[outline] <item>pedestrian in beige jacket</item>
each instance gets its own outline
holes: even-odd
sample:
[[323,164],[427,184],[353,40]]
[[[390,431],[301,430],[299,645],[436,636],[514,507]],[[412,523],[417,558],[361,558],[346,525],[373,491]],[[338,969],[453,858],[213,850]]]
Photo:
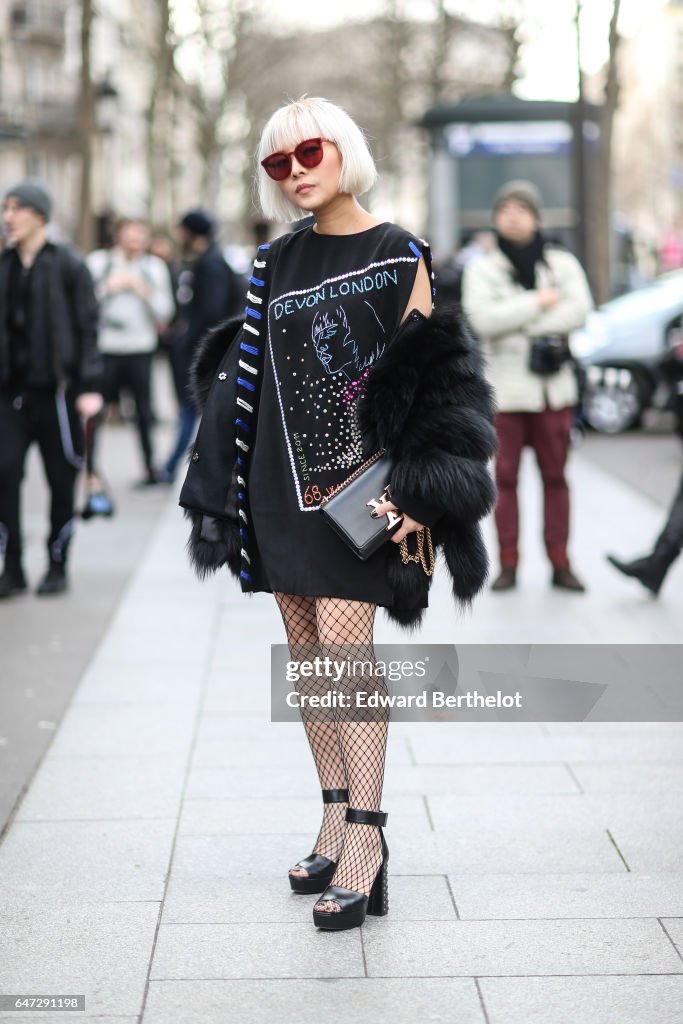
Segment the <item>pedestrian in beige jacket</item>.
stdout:
[[463,307],[487,357],[489,378],[496,390],[498,411],[496,422],[499,445],[496,468],[498,499],[495,515],[500,551],[501,571],[491,587],[496,591],[514,588],[519,558],[517,484],[521,451],[525,445],[533,446],[544,487],[544,540],[555,586],[574,591],[586,590],[571,568],[568,555],[569,517],[569,492],[564,472],[578,391],[572,364],[566,361],[566,336],[583,324],[593,304],[586,277],[576,258],[564,249],[547,242],[540,231],[541,199],[538,189],[531,182],[519,181],[506,184],[495,197],[493,213],[498,245],[493,252],[466,265],[463,281]]

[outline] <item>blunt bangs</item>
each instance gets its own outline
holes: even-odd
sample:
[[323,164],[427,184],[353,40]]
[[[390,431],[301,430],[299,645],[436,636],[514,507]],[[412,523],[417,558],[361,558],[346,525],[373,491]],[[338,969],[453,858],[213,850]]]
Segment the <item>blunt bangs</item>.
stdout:
[[344,110],[323,98],[303,97],[276,110],[264,127],[257,153],[257,176],[259,199],[263,214],[269,219],[285,223],[305,217],[309,214],[287,200],[276,182],[271,180],[260,165],[261,160],[275,152],[291,152],[298,143],[307,139],[321,137],[335,142],[341,157],[340,192],[358,196],[368,192],[377,180],[377,171],[365,137],[359,127]]

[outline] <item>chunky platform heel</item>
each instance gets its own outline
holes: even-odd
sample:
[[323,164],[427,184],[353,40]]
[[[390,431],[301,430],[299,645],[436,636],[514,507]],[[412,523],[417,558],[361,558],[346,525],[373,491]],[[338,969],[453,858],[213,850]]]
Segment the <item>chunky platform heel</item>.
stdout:
[[[289,879],[292,891],[297,894],[308,895],[320,893],[329,885],[336,869],[336,862],[320,854],[313,853],[300,861],[295,866],[307,870],[307,876],[297,876],[290,874]],[[349,795],[348,789],[340,788],[336,789],[322,789],[323,804],[348,803]]]
[[346,822],[371,825],[380,828],[382,860],[372,885],[369,897],[364,894],[331,884],[322,894],[318,902],[333,901],[339,904],[340,911],[321,911],[313,910],[313,920],[316,927],[328,930],[343,930],[363,925],[367,914],[384,917],[388,912],[388,864],[389,852],[382,830],[387,820],[387,813],[380,811],[371,811],[349,807],[346,814]]

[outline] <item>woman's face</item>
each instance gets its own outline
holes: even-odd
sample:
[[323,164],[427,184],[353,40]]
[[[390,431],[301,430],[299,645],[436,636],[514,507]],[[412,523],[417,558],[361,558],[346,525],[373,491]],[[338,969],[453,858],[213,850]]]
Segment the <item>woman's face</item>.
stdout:
[[322,209],[339,196],[339,184],[342,164],[340,153],[334,143],[324,140],[322,144],[323,148],[323,159],[316,167],[309,169],[303,167],[292,153],[292,168],[289,176],[277,184],[288,200],[293,204],[308,213],[313,214]]

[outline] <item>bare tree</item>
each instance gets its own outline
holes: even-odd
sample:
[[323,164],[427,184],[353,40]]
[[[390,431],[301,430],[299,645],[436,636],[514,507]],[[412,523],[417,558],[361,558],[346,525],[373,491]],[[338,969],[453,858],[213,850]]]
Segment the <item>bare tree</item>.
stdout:
[[[146,114],[147,129],[146,156],[149,187],[149,215],[154,224],[168,223],[174,214],[173,191],[174,173],[172,161],[173,109],[175,71],[174,58],[176,43],[171,26],[171,0],[152,0],[147,46],[148,55],[152,72],[151,85]],[[136,0],[140,23],[144,14],[150,12],[149,0]],[[144,4],[145,12],[140,9]]]
[[197,29],[183,40],[176,63],[183,71],[182,95],[192,114],[193,151],[187,162],[188,177],[201,177],[199,200],[214,205],[222,179],[241,181],[240,193],[249,192],[253,175],[253,156],[263,123],[277,105],[304,94],[326,96],[346,108],[367,131],[382,175],[383,195],[398,209],[406,184],[424,171],[426,141],[415,126],[427,106],[436,100],[455,99],[470,92],[499,91],[507,87],[514,76],[516,45],[513,26],[483,25],[450,14],[445,0],[432,0],[434,18],[415,20],[407,0],[384,0],[379,16],[361,24],[348,21],[317,32],[297,33],[274,27],[263,15],[264,5],[258,0],[195,0]]
[[93,138],[95,130],[95,114],[94,91],[91,70],[91,40],[93,16],[93,0],[81,0],[80,53],[81,60],[80,79],[79,140],[81,159],[81,173],[78,215],[77,244],[85,251],[91,250],[94,243],[94,227],[92,203]]
[[600,302],[607,301],[611,293],[611,217],[613,128],[619,93],[618,66],[619,37],[618,28],[621,0],[613,0],[609,29],[609,55],[605,71],[604,98],[600,118],[600,138],[596,179],[593,223],[592,252],[593,283],[596,300]]
[[202,168],[201,197],[204,202],[213,202],[220,188],[222,164],[226,147],[243,140],[246,129],[241,113],[244,107],[244,95],[253,79],[257,77],[257,63],[242,61],[240,52],[254,33],[256,25],[262,20],[262,3],[258,0],[195,0],[199,27],[192,40],[198,57],[195,73],[185,83],[185,94],[194,116],[198,149]]

